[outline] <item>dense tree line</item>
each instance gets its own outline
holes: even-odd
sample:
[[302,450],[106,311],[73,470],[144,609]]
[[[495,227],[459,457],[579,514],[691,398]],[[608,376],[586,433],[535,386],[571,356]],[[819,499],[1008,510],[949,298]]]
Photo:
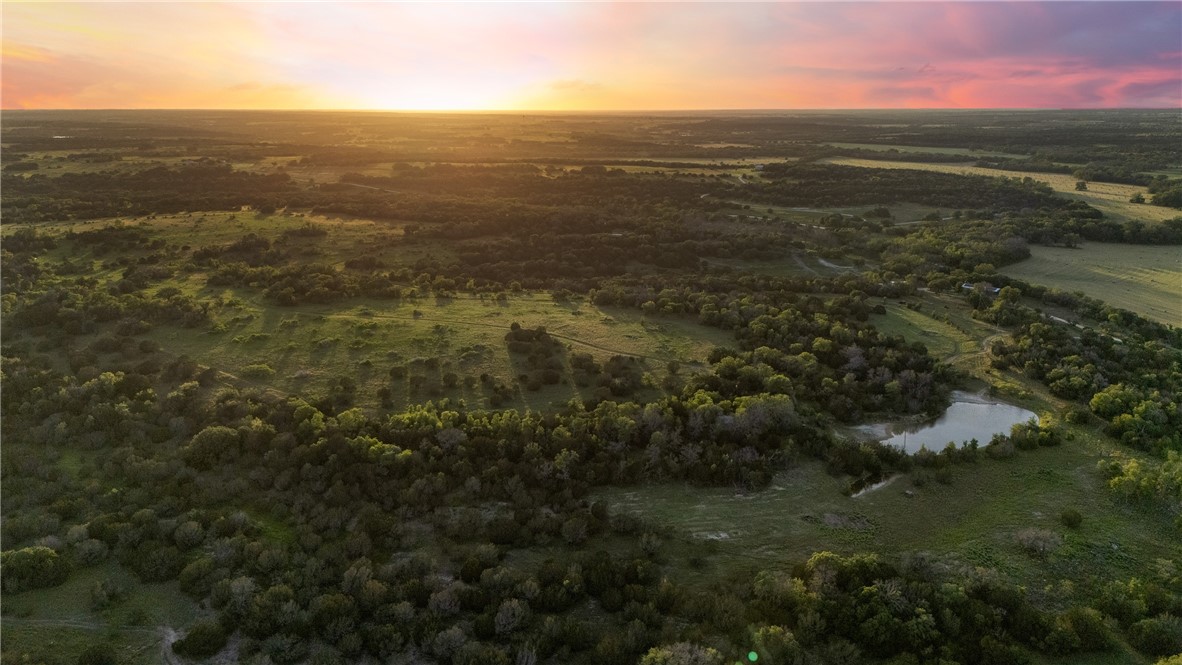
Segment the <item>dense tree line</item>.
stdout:
[[235,170],[227,163],[199,161],[175,167],[159,166],[132,173],[65,173],[52,177],[39,174],[27,176],[4,176],[0,183],[6,193],[1,209],[8,222],[28,222],[69,219],[85,219],[202,210],[230,210],[271,200],[294,188],[287,174],[259,174]]
[[878,204],[905,201],[946,208],[975,208],[1000,211],[1065,207],[1067,201],[1055,195],[1047,185],[1029,178],[1015,179],[938,173],[904,169],[878,169],[838,165],[790,162],[779,164],[768,164],[763,172],[770,182],[749,188],[749,196],[756,201],[788,206],[838,206]]

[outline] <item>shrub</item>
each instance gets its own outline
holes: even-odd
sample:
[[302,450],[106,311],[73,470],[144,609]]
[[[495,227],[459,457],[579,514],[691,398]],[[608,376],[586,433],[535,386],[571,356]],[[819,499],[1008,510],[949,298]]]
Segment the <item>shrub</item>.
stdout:
[[184,637],[173,644],[173,650],[180,655],[192,658],[205,658],[217,653],[224,647],[227,641],[227,634],[219,622],[213,619],[202,619],[191,626]]
[[78,665],[116,665],[118,661],[116,652],[114,648],[110,643],[103,642],[87,646],[80,654],[77,661]]
[[1015,537],[1019,545],[1029,554],[1037,558],[1044,558],[1060,546],[1063,539],[1057,534],[1045,529],[1029,528],[1018,532]]
[[105,542],[95,539],[88,539],[78,544],[74,550],[74,559],[79,565],[84,567],[94,565],[106,559],[109,553],[109,549]]
[[245,366],[241,369],[241,374],[248,378],[261,380],[270,378],[275,375],[275,370],[265,363],[258,363]]
[[530,612],[528,604],[516,598],[511,598],[503,601],[500,605],[494,619],[495,632],[499,635],[509,634],[521,627],[529,621]]
[[720,665],[723,661],[722,656],[715,649],[685,642],[680,642],[671,645],[651,648],[641,659],[641,665]]
[[5,593],[16,593],[24,590],[56,586],[62,584],[69,575],[70,569],[68,561],[49,547],[35,546],[16,550],[3,552],[0,556],[0,585]]
[[1081,513],[1075,509],[1071,508],[1063,511],[1060,516],[1060,519],[1063,524],[1069,528],[1076,529],[1081,526],[1083,517]]
[[1168,614],[1164,614],[1157,617],[1140,621],[1130,627],[1128,633],[1130,643],[1139,650],[1150,655],[1163,656],[1176,654],[1182,650],[1182,619]]

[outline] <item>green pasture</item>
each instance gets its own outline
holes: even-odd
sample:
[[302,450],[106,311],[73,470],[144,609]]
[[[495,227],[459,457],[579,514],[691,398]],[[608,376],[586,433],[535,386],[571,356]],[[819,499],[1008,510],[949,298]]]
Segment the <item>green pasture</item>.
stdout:
[[[362,255],[373,256],[394,265],[401,261],[412,262],[429,254],[442,258],[450,256],[449,251],[434,245],[405,243],[402,234],[402,224],[395,222],[381,222],[344,216],[327,216],[308,213],[292,213],[263,214],[250,210],[234,212],[193,212],[176,214],[39,224],[37,229],[51,233],[82,232],[113,226],[139,227],[149,231],[153,239],[161,239],[173,246],[195,248],[230,244],[249,234],[281,242],[279,246],[299,261],[342,266],[346,260]],[[89,252],[77,253],[71,248],[60,248],[48,256],[52,259],[105,259],[110,257]],[[284,232],[301,228],[309,224],[325,229],[329,235],[322,237],[283,237]],[[137,252],[131,251],[119,255],[137,259]]]
[[[582,298],[559,302],[549,294],[520,292],[501,297],[464,293],[440,297],[417,291],[400,300],[356,299],[330,305],[276,306],[257,289],[210,287],[206,271],[181,270],[152,288],[172,287],[211,305],[212,324],[199,330],[160,326],[149,333],[171,356],[187,355],[242,382],[284,393],[321,394],[340,377],[349,377],[357,384],[357,404],[378,405],[377,389],[388,386],[395,406],[445,397],[487,405],[488,387],[468,382],[484,373],[513,387],[517,398],[504,406],[543,408],[593,396],[596,385],[576,386],[568,364],[561,384],[532,391],[517,377],[528,373],[523,357],[509,354],[504,337],[514,322],[529,328],[543,326],[572,352],[589,352],[602,363],[615,354],[642,358],[649,398],[659,394],[669,360],[679,362],[688,373],[701,366],[712,347],[733,343],[730,333],[698,324],[690,317],[648,316],[633,309],[596,307]],[[78,221],[39,225],[51,233],[81,232],[116,225],[146,228],[171,246],[195,248],[228,244],[251,232],[269,239],[298,260],[342,266],[347,259],[364,254],[394,265],[405,265],[429,255],[446,259],[447,250],[433,243],[407,243],[399,225],[356,219],[294,214],[262,215],[245,210],[237,213],[198,212],[116,220]],[[46,260],[90,264],[93,275],[105,281],[118,281],[125,267],[109,262],[115,255],[62,243]],[[329,232],[324,238],[283,238],[283,233],[311,223]],[[406,367],[406,376],[391,378],[389,370],[397,364]],[[156,250],[120,251],[131,260]],[[456,386],[445,386],[447,374],[456,374]]]
[[1128,245],[1089,242],[1078,248],[1031,247],[1032,258],[1002,269],[1003,274],[1036,284],[1056,288],[1069,292],[1079,292],[1117,307],[1130,310],[1152,319],[1182,327],[1182,248],[1171,246]]

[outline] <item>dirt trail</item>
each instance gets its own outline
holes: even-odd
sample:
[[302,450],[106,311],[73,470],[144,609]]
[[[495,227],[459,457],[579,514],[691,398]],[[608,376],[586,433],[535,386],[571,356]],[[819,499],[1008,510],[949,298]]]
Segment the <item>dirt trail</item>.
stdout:
[[957,361],[964,358],[983,355],[987,355],[992,344],[996,341],[1010,334],[1003,331],[985,338],[981,343],[981,349],[973,351],[960,352],[950,355],[942,361],[947,364],[952,364]]
[[802,259],[799,254],[793,253],[792,256],[795,262],[804,270],[814,275],[820,275],[820,273],[810,266],[805,263]]
[[[4,622],[20,625],[39,626],[46,626],[87,630],[105,630],[110,628],[109,624],[99,621],[76,619],[44,619],[6,616],[2,617]],[[157,633],[159,628],[145,626],[141,627],[133,626],[119,628],[120,631]]]
[[357,183],[345,182],[340,183],[341,184],[384,192],[388,193],[398,194],[402,192],[395,190],[386,189],[373,186],[365,185]]

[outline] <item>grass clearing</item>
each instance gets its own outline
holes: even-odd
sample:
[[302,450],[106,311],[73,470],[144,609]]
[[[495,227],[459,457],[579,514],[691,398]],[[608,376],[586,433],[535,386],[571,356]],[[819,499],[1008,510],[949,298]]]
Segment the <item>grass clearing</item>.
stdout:
[[[198,606],[172,582],[163,584],[143,584],[116,562],[109,560],[99,565],[74,571],[65,583],[57,587],[5,596],[2,622],[5,652],[36,654],[76,654],[97,641],[106,640],[115,645],[122,663],[147,664],[160,662],[159,647],[163,626],[179,627],[190,624],[200,613]],[[107,608],[97,611],[91,608],[91,589],[102,580],[125,590],[125,595]]]
[[[1139,562],[1176,556],[1168,546],[1174,529],[1166,515],[1148,515],[1111,497],[1094,471],[1096,456],[1109,445],[1101,439],[1077,427],[1074,440],[1059,447],[1022,452],[1016,458],[954,467],[950,485],[932,482],[917,488],[906,475],[860,497],[845,497],[846,479],[828,476],[818,462],[808,462],[778,475],[769,488],[753,493],[670,484],[605,489],[595,494],[617,511],[634,514],[671,531],[674,536],[690,543],[710,542],[716,550],[709,562],[731,574],[799,563],[816,551],[829,550],[845,554],[872,549],[888,556],[924,551],[970,564],[995,568],[1012,575],[1035,593],[1062,578],[1074,579],[1081,570],[1099,571],[1113,579],[1137,574]],[[1014,541],[1015,532],[1030,527],[1044,528],[1063,535],[1065,544],[1045,561],[1029,557]],[[1059,522],[1059,513],[1073,507],[1085,515],[1079,530],[1069,530]]]
[[1181,215],[1178,210],[1160,206],[1130,203],[1128,199],[1137,193],[1146,194],[1147,190],[1143,186],[1094,182],[1088,183],[1088,191],[1076,191],[1075,186],[1079,179],[1067,174],[1032,173],[994,169],[958,164],[940,164],[897,161],[884,161],[850,158],[829,158],[820,161],[826,163],[869,168],[905,169],[930,171],[962,175],[982,175],[994,177],[1029,177],[1048,184],[1060,195],[1085,202],[1101,211],[1106,217],[1119,221],[1135,220],[1151,223],[1157,223]]
[[1001,269],[1007,275],[1036,284],[1084,294],[1164,323],[1182,327],[1182,248],[1170,246],[1155,246],[1112,244],[1088,242],[1078,249],[1031,246],[1032,258]]
[[939,359],[946,360],[959,354],[972,352],[980,350],[980,340],[952,324],[950,319],[946,313],[928,313],[922,309],[916,310],[895,302],[888,301],[884,303],[887,313],[883,315],[873,315],[871,321],[880,332],[889,335],[901,335],[909,342],[920,342],[926,346],[930,354]]
[[[358,405],[375,406],[378,387],[389,386],[396,406],[445,396],[485,405],[489,397],[481,385],[467,385],[463,379],[486,373],[516,388],[516,407],[543,409],[575,399],[589,399],[595,387],[576,387],[568,366],[561,384],[531,391],[517,381],[523,359],[509,353],[504,337],[515,321],[528,328],[543,326],[572,352],[588,352],[602,363],[615,354],[642,357],[651,386],[660,385],[668,361],[677,360],[688,372],[700,365],[713,347],[733,342],[728,332],[700,325],[686,317],[651,317],[634,310],[602,308],[583,302],[558,302],[543,294],[516,294],[502,301],[492,297],[462,296],[413,300],[356,300],[332,306],[279,307],[263,301],[259,294],[243,290],[213,290],[198,284],[188,284],[204,297],[221,297],[224,304],[214,312],[217,323],[202,333],[162,326],[147,334],[171,354],[183,354],[232,374],[241,374],[241,368],[265,363],[275,373],[271,376],[241,377],[249,383],[286,393],[323,394],[338,377],[349,377],[357,384]],[[396,365],[407,366],[407,375],[392,379],[388,371]],[[455,374],[458,381],[448,388],[446,375]],[[416,386],[416,376],[426,377],[424,386]]]

